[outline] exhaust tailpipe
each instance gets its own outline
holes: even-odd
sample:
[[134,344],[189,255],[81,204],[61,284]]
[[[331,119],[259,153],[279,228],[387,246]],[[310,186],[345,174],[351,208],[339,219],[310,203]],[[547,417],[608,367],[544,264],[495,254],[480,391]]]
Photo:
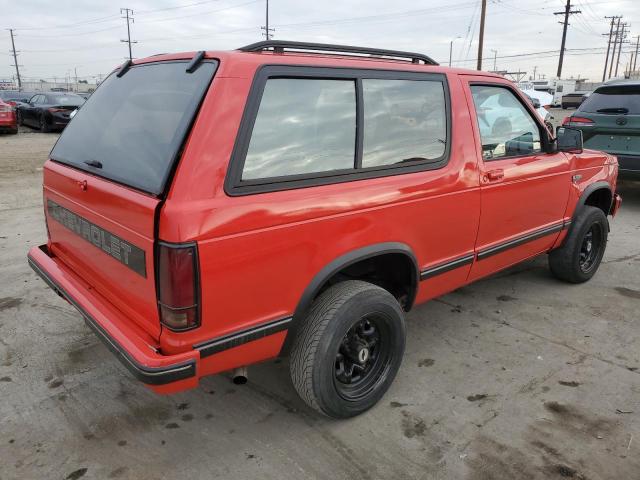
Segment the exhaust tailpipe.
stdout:
[[248,379],[248,374],[247,367],[239,367],[234,370],[232,376],[232,382],[237,385],[243,385],[247,383]]

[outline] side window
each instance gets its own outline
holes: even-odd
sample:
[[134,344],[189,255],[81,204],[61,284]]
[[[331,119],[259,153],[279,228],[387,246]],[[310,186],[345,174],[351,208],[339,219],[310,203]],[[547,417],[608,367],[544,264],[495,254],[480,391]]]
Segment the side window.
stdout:
[[31,97],[30,102],[32,104],[37,104],[39,99],[40,95],[33,95],[35,96]]
[[540,131],[538,125],[516,96],[507,88],[498,86],[472,85],[471,89],[476,111],[481,138],[484,161],[536,153],[541,151]]
[[242,181],[304,174],[329,172],[354,168],[355,162],[356,128],[356,89],[354,80],[287,78],[272,78],[267,81],[264,90],[252,133],[242,172]]
[[364,139],[362,161],[362,168],[403,163],[413,161],[439,161],[445,153],[447,139],[447,126],[444,87],[440,81],[368,79],[362,79],[364,111]]

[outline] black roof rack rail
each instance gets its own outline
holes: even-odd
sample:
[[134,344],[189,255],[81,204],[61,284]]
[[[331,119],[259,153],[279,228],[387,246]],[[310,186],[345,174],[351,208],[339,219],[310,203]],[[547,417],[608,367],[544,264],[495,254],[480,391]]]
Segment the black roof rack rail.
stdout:
[[409,59],[416,64],[422,62],[428,65],[439,65],[433,59],[426,55],[418,53],[381,49],[362,47],[330,44],[314,43],[279,40],[265,40],[241,47],[238,50],[246,52],[258,52],[271,49],[277,53],[282,53],[286,50],[315,51],[320,51],[336,53],[343,53]]

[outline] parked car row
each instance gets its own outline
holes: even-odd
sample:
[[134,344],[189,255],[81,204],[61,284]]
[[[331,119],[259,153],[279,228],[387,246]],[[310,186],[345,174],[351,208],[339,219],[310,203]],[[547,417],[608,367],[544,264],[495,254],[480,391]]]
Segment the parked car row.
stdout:
[[72,113],[83,105],[86,100],[83,96],[69,92],[46,92],[0,91],[0,130],[6,129],[13,133],[17,133],[17,127],[23,125],[37,128],[44,132],[49,132],[55,130],[63,130],[72,117]]

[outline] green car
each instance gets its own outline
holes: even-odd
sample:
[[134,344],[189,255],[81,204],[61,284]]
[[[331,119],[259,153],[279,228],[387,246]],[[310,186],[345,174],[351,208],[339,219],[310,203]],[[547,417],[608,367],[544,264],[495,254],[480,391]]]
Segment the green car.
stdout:
[[580,129],[583,133],[584,147],[613,154],[617,156],[619,163],[619,176],[640,178],[640,80],[612,82],[598,87],[578,108],[574,114],[565,118],[563,125]]

